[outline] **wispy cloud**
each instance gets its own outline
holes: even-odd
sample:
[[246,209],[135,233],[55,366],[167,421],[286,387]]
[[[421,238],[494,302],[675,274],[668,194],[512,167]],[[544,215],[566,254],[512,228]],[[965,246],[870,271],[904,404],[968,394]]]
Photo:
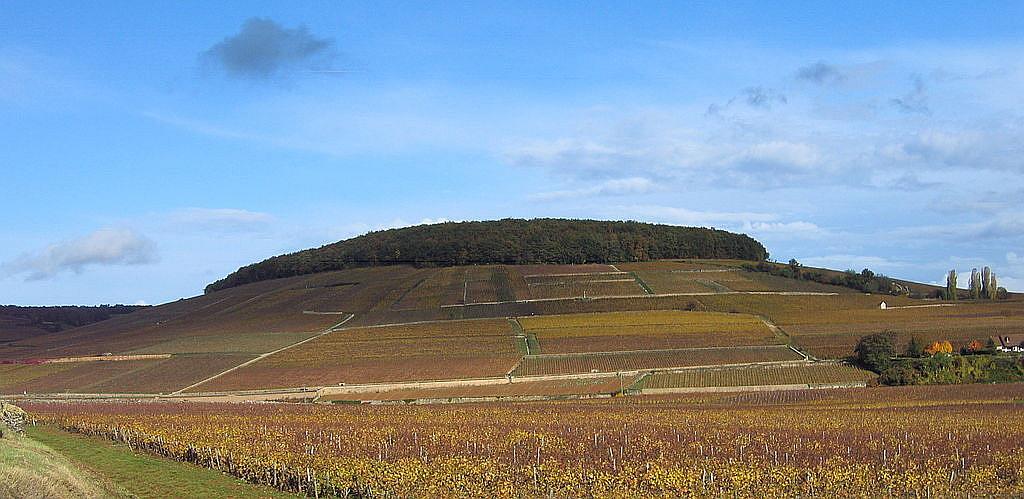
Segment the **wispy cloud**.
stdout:
[[890,99],[890,103],[900,111],[906,113],[912,113],[930,115],[931,111],[928,104],[928,97],[924,80],[919,74],[912,77],[913,88],[907,93],[901,97]]
[[773,89],[759,86],[754,87],[749,87],[743,90],[742,94],[746,103],[750,106],[759,108],[770,109],[775,104],[784,104],[788,103],[787,97],[783,94]]
[[774,89],[761,86],[751,86],[744,89],[723,104],[715,103],[710,104],[704,115],[717,117],[737,104],[742,103],[754,109],[769,110],[776,104],[787,104],[789,100],[786,95]]
[[314,36],[305,25],[287,29],[271,19],[253,17],[244,22],[239,32],[223,39],[201,54],[203,60],[213,62],[231,76],[250,79],[265,79],[275,76],[288,69],[325,69],[327,64],[335,55],[332,39]]
[[803,221],[796,221],[794,222],[746,222],[742,225],[741,230],[747,233],[758,235],[774,236],[778,235],[793,238],[811,238],[823,236],[829,233],[814,223]]
[[811,266],[842,270],[848,269],[857,270],[868,268],[876,272],[886,272],[893,269],[904,269],[913,265],[908,262],[896,261],[884,257],[869,255],[841,254],[830,254],[832,255],[813,256],[800,259],[801,263]]
[[169,214],[169,221],[173,224],[191,229],[238,232],[260,230],[274,220],[270,214],[241,209],[223,208],[186,208]]
[[612,211],[620,218],[628,218],[650,220],[666,223],[684,225],[706,226],[717,225],[740,225],[752,223],[777,221],[778,216],[770,213],[718,211],[709,210],[705,211],[678,207],[651,205],[628,205],[612,207]]
[[819,60],[818,62],[799,68],[796,73],[796,79],[807,81],[821,85],[832,85],[842,83],[847,80],[847,75],[836,66]]
[[144,236],[128,229],[104,228],[82,237],[53,244],[35,252],[24,254],[0,266],[6,276],[25,275],[27,280],[38,280],[52,278],[65,271],[80,273],[89,266],[116,265],[139,265],[153,263],[157,260],[156,244]]
[[605,181],[593,186],[577,189],[542,192],[531,195],[530,199],[541,201],[549,201],[598,196],[617,196],[649,193],[657,189],[656,185],[652,180],[642,177],[629,177],[631,178],[613,179]]

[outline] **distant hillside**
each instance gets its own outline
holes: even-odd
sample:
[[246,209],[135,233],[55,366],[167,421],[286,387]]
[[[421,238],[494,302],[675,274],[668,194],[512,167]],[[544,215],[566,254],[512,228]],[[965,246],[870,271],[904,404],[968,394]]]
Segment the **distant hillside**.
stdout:
[[86,306],[62,306],[28,307],[9,305],[1,305],[0,310],[0,342],[18,340],[42,334],[57,332],[94,323],[108,319],[115,315],[127,314],[144,307],[138,306],[116,305]]
[[445,266],[487,264],[531,264],[544,263],[569,264],[641,261],[671,258],[709,258],[760,261],[767,258],[768,253],[762,244],[748,236],[715,229],[662,225],[634,222],[550,219],[506,219],[495,221],[445,223],[379,231],[320,247],[275,257],[244,267],[206,287],[206,293],[258,281],[355,267],[409,264],[420,266]]

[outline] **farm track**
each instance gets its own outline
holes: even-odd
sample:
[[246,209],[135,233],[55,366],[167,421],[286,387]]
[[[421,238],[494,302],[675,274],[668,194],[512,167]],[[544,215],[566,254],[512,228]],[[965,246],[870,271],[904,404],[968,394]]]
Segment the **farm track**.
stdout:
[[776,337],[783,341],[783,343],[796,353],[803,356],[807,360],[816,362],[821,360],[805,351],[796,347],[793,343],[793,338],[783,329],[777,325],[766,316],[759,315],[758,317],[766,327],[770,329]]
[[321,333],[283,347],[276,350],[259,355],[255,358],[238,365],[171,393],[171,395],[179,395],[186,391],[223,376],[237,370],[248,366],[260,361],[267,357],[306,343],[323,336],[338,331],[343,324],[355,317],[355,314],[351,314],[339,323],[326,329]]
[[648,285],[639,275],[636,271],[630,273],[630,274],[638,285],[644,290],[647,295],[654,295],[656,294]]

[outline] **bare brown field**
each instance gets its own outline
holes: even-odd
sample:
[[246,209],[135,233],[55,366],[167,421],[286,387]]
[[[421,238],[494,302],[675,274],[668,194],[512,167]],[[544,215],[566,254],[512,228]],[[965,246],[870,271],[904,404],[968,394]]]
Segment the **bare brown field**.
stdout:
[[194,392],[289,387],[335,385],[341,383],[354,383],[494,377],[504,376],[520,357],[519,340],[513,336],[511,323],[505,319],[494,319],[394,326],[343,329],[266,358],[260,361],[194,388]]
[[527,333],[536,333],[542,353],[569,353],[602,352],[622,350],[646,350],[722,346],[765,345],[778,344],[778,340],[759,318],[750,315],[675,311],[623,312],[525,317],[518,319]]
[[529,355],[524,357],[522,361],[513,372],[513,376],[533,376],[645,370],[695,366],[802,360],[804,358],[784,346],[765,346],[761,347],[717,347],[690,349],[631,351],[576,354]]

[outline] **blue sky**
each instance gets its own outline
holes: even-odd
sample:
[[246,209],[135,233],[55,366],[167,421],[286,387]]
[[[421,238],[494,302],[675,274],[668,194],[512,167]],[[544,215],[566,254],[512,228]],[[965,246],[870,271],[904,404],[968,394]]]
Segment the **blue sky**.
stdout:
[[418,3],[380,2],[99,3],[0,2],[0,303],[31,304],[159,303],[200,293],[204,285],[247,263],[379,229],[434,221],[553,216],[644,221],[718,227],[750,234],[765,243],[774,258],[836,268],[870,269],[895,276],[938,283],[946,270],[990,266],[1009,290],[1024,289],[1024,2],[857,2],[853,7],[824,2],[677,2]]

